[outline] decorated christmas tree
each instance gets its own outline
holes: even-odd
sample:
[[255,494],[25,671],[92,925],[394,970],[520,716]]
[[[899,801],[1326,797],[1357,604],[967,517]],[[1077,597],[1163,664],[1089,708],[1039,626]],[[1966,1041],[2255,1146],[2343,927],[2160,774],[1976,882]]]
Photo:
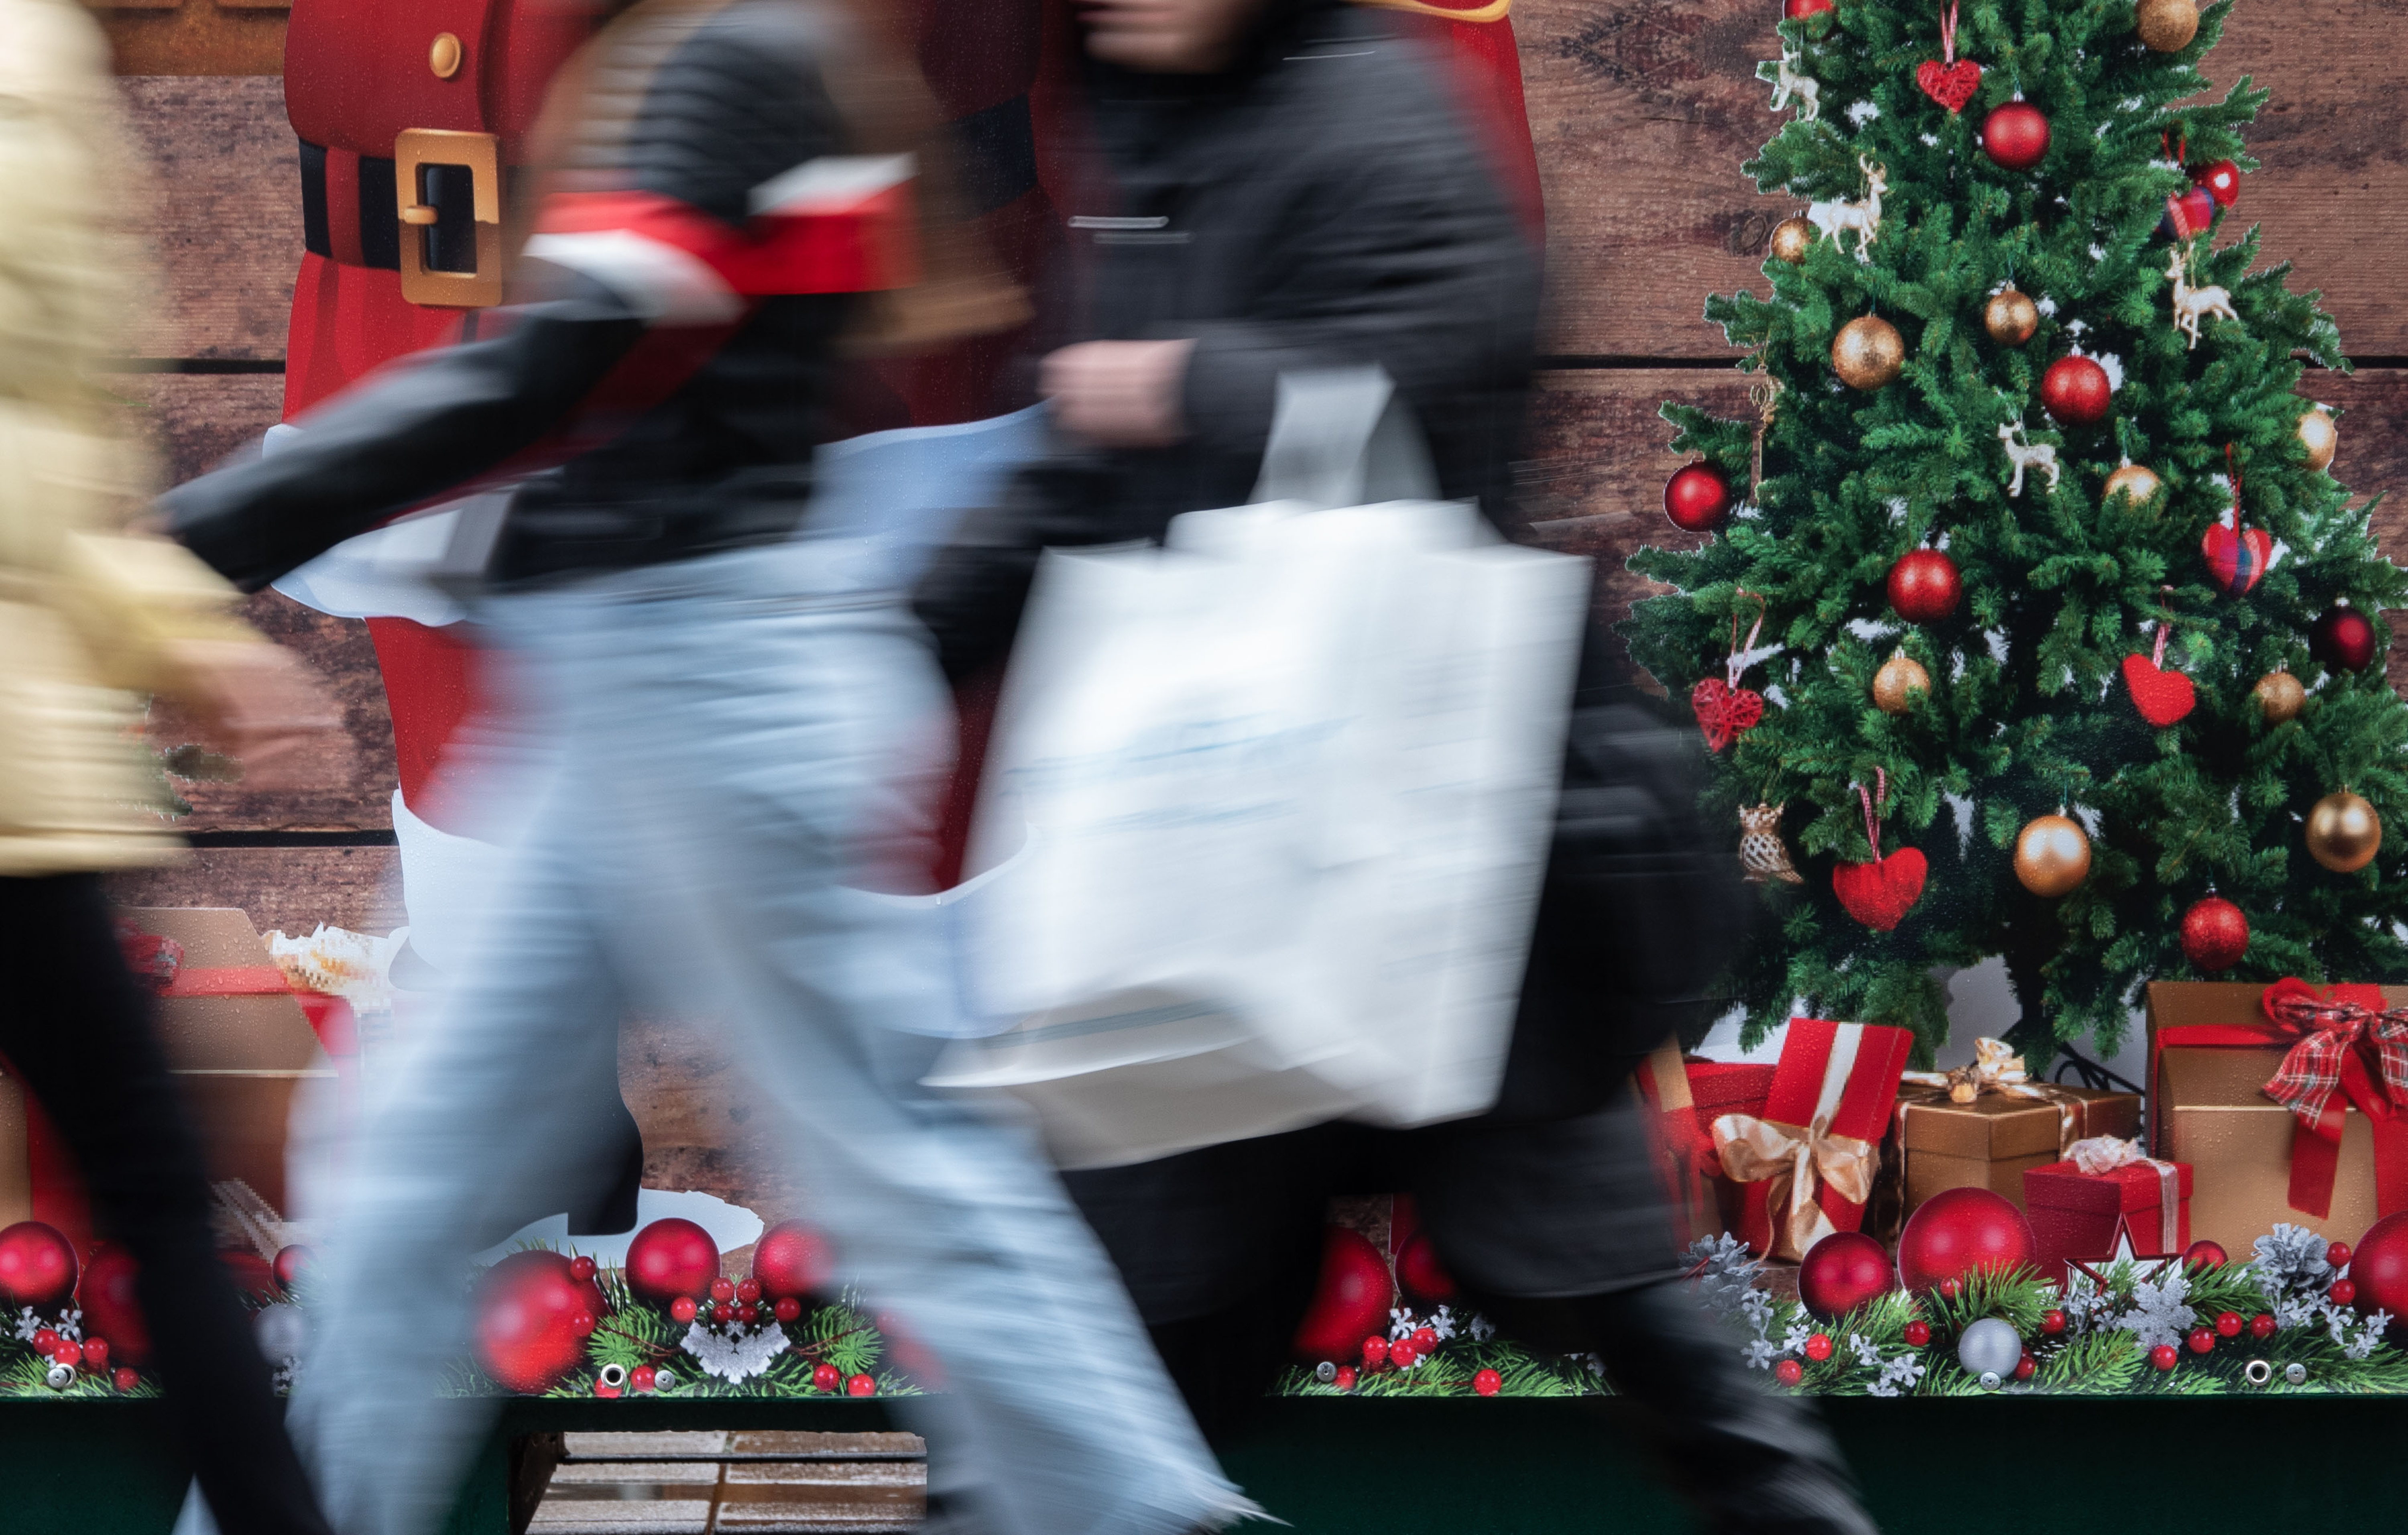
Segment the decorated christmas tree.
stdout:
[[1765,268],[1772,294],[1711,298],[1706,312],[1747,355],[1759,416],[1736,422],[1668,404],[1689,465],[1666,489],[1673,522],[1714,534],[1692,552],[1642,549],[1631,567],[1676,590],[1640,603],[1626,628],[1636,660],[1692,706],[1716,762],[1712,796],[1776,914],[1739,980],[1753,1037],[1804,1001],[1820,1015],[1905,1025],[1935,1043],[1947,1026],[1936,969],[2003,954],[2022,1011],[2014,1041],[2042,1060],[2088,1032],[2112,1048],[2150,979],[2408,979],[2399,903],[2408,851],[2380,829],[2408,811],[2408,707],[2385,681],[2380,610],[2408,599],[2403,572],[2378,554],[2362,508],[2330,474],[2337,423],[2301,387],[2306,366],[2347,370],[2336,327],[2235,229],[2248,160],[2242,134],[2268,95],[2243,79],[2217,101],[2200,69],[2230,4],[2115,0],[1789,0],[1781,60],[1761,70],[1792,117],[1745,171],[1813,207],[1776,229]]

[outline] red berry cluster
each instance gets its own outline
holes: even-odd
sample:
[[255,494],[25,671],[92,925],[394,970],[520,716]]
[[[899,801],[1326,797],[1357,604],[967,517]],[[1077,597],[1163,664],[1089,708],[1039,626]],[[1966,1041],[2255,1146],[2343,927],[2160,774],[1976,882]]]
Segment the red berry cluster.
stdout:
[[130,1390],[139,1384],[138,1373],[122,1366],[111,1374],[108,1368],[110,1349],[107,1339],[94,1335],[79,1341],[46,1326],[36,1330],[29,1341],[36,1355],[71,1370],[85,1370],[96,1375],[108,1374],[118,1390]]

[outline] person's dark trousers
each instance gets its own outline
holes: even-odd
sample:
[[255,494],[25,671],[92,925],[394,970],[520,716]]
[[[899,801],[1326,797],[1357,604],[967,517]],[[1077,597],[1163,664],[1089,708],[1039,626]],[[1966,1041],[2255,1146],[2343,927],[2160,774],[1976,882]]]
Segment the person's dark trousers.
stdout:
[[98,877],[0,878],[0,1047],[56,1126],[83,1175],[102,1235],[123,1247],[140,1266],[137,1293],[149,1325],[157,1373],[205,1496],[224,1535],[329,1535],[282,1423],[267,1366],[230,1277],[214,1255],[202,1155],[150,1026],[149,998],[124,967]]

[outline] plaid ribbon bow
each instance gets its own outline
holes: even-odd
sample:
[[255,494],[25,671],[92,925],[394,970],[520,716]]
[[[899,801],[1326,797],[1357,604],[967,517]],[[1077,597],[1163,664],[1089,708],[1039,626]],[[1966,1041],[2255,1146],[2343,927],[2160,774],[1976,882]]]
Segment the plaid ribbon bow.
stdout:
[[2373,1117],[2383,1117],[2390,1108],[2408,1110],[2408,1008],[2386,1009],[2372,1007],[2341,995],[2342,987],[2323,996],[2297,978],[2286,978],[2266,988],[2260,1006],[2277,1026],[2298,1037],[2263,1092],[2289,1109],[2303,1124],[2323,1138],[2338,1142],[2344,1104],[2334,1101],[2338,1093]]

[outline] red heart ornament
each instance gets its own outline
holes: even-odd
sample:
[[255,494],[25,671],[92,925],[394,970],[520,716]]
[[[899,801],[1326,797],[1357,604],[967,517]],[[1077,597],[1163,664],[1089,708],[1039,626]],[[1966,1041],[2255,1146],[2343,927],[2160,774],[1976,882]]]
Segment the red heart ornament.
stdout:
[[1692,690],[1691,700],[1696,719],[1711,752],[1717,753],[1730,745],[1737,737],[1761,721],[1765,701],[1760,694],[1751,689],[1732,687],[1720,679],[1709,678],[1699,681]]
[[1978,91],[1982,74],[1981,65],[1970,59],[1959,59],[1952,65],[1934,60],[1922,61],[1916,71],[1916,83],[1925,93],[1955,114],[1959,113]]
[[2272,538],[2266,531],[2257,528],[2235,529],[2220,522],[2208,529],[2202,539],[2202,553],[2216,582],[2229,595],[2236,596],[2246,594],[2264,575],[2272,556]]
[[2122,669],[2135,703],[2143,718],[2154,725],[2166,728],[2191,713],[2196,704],[2195,687],[2190,679],[2182,672],[2163,669],[2149,657],[2136,653],[2124,658]]
[[1879,932],[1893,931],[1923,893],[1928,872],[1927,860],[1920,851],[1910,847],[1869,863],[1840,863],[1832,872],[1833,892],[1852,917]]

